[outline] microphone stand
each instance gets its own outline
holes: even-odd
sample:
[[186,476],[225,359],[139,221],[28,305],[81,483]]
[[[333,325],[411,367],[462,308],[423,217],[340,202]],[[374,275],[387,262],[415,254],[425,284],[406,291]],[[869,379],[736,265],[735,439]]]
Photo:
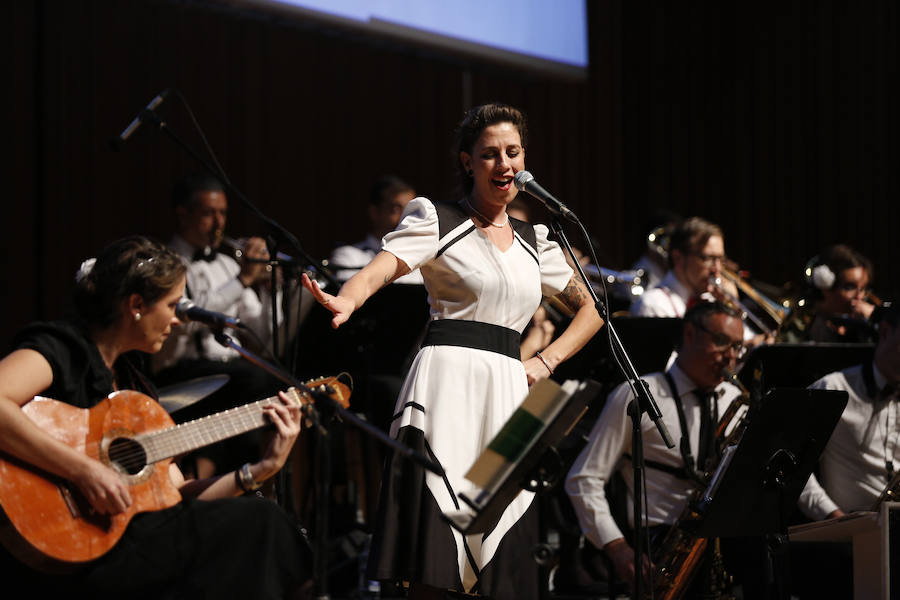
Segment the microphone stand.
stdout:
[[[633,502],[634,540],[633,540],[635,579],[632,598],[642,600],[644,546],[642,488],[644,465],[642,434],[640,425],[643,412],[647,412],[649,418],[653,421],[666,445],[672,449],[675,445],[662,418],[660,411],[645,381],[640,378],[609,317],[605,302],[599,299],[577,259],[559,220],[560,212],[546,205],[553,215],[551,228],[563,244],[593,300],[595,309],[605,322],[612,351],[632,390],[633,398],[627,410],[632,422],[632,458],[634,478]],[[593,256],[593,247],[584,227],[575,215],[570,210],[566,217],[578,224],[582,231]]]
[[[314,569],[314,596],[321,600],[327,600],[327,535],[330,475],[330,461],[328,432],[319,413],[336,414],[342,421],[349,422],[390,447],[402,457],[413,461],[430,471],[443,477],[443,469],[428,458],[387,435],[367,421],[338,405],[327,395],[308,388],[289,373],[255,355],[233,341],[221,327],[214,331],[216,340],[224,346],[234,349],[245,359],[282,381],[308,393],[317,403],[323,402],[318,411],[307,404],[303,410],[304,414],[313,424],[318,433],[321,444],[317,444],[316,475],[318,479],[316,549]],[[232,184],[221,168],[215,169],[173,132],[154,110],[145,108],[140,117],[143,121],[153,124],[163,131],[179,146],[201,164],[210,173],[220,178],[230,194],[236,197],[265,223],[271,232],[276,232],[294,248],[298,256],[336,287],[339,283],[330,272],[306,254],[299,242],[290,232],[265,215]],[[273,241],[268,243],[270,255],[277,258]],[[277,341],[277,326],[272,332]],[[277,346],[274,347],[273,356],[277,356]],[[276,314],[272,324],[278,324]],[[277,310],[273,302],[273,313]],[[271,293],[275,294],[275,285]]]
[[215,339],[222,345],[236,351],[244,358],[285,383],[306,393],[315,400],[315,406],[306,403],[302,407],[303,415],[310,420],[318,434],[315,455],[315,469],[317,481],[317,507],[314,564],[314,598],[328,599],[327,585],[328,545],[327,535],[328,521],[328,505],[330,498],[330,473],[331,459],[329,449],[330,440],[326,422],[334,414],[344,421],[348,421],[391,448],[402,456],[415,462],[433,473],[443,477],[444,473],[441,467],[422,454],[395,440],[367,421],[339,405],[326,393],[308,387],[286,371],[266,361],[238,344],[226,334],[223,327],[213,329]]
[[195,159],[210,173],[221,179],[230,196],[236,197],[264,223],[272,232],[276,232],[294,248],[296,252],[309,266],[328,280],[330,284],[337,286],[338,283],[333,274],[321,264],[321,261],[316,261],[305,252],[296,237],[278,223],[267,216],[246,197],[228,178],[221,168],[214,168],[175,134],[164,120],[153,110],[145,108],[141,113],[141,119],[149,124],[153,124],[169,136],[178,145]]

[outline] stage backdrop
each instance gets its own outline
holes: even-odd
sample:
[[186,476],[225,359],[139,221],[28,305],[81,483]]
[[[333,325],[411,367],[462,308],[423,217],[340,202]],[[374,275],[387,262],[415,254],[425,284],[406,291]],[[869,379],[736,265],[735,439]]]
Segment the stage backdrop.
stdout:
[[[77,266],[103,244],[127,234],[141,233],[167,239],[171,232],[170,188],[177,177],[201,167],[188,151],[204,152],[190,109],[231,181],[262,212],[292,232],[312,257],[325,257],[336,243],[358,240],[365,230],[365,193],[375,177],[389,171],[409,180],[421,194],[437,199],[454,198],[452,129],[469,105],[498,100],[520,106],[530,117],[527,169],[582,218],[606,267],[624,269],[642,251],[645,216],[663,205],[685,215],[699,214],[723,225],[728,254],[761,280],[779,285],[798,276],[804,263],[827,243],[848,241],[873,258],[876,268],[876,290],[889,299],[896,293],[899,248],[890,235],[897,224],[898,95],[897,58],[898,11],[894,3],[751,3],[589,2],[589,70],[584,78],[569,78],[401,44],[311,22],[288,21],[235,10],[219,4],[160,0],[33,1],[12,3],[5,9],[7,156],[2,341],[29,320],[60,316]],[[166,87],[179,90],[186,104],[172,94],[159,110],[171,135],[145,126],[117,153],[108,144],[149,100]],[[253,213],[232,197],[228,233],[234,237],[265,232]],[[583,247],[578,231],[570,230],[573,242]],[[537,221],[544,209],[531,202]]]

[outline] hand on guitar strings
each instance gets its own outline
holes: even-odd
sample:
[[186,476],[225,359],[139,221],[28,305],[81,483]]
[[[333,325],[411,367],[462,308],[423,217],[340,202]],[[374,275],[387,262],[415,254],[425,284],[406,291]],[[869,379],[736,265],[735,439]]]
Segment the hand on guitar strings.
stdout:
[[280,403],[272,403],[263,407],[264,413],[276,428],[276,434],[271,440],[262,458],[259,462],[260,473],[253,476],[258,480],[262,481],[276,474],[282,467],[290,454],[296,439],[301,429],[302,414],[300,405],[290,400],[284,392],[279,392]]
[[124,512],[133,504],[125,480],[113,469],[96,460],[87,460],[85,470],[74,478],[74,482],[96,512],[103,514],[115,515]]

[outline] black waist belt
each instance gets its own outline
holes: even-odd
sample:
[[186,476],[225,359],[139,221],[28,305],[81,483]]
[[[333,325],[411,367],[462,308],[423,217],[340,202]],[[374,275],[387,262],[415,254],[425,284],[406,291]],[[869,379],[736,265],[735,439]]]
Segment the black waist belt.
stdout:
[[430,321],[422,346],[457,346],[489,351],[501,354],[517,360],[521,359],[520,344],[520,335],[517,331],[504,327],[483,322],[448,319]]

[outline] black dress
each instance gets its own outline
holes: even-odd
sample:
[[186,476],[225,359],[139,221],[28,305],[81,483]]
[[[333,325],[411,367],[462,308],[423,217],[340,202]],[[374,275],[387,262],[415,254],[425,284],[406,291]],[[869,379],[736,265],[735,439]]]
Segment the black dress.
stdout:
[[[286,598],[309,577],[310,553],[308,544],[294,521],[276,503],[253,496],[209,501],[186,500],[169,509],[136,515],[115,547],[103,556],[66,575],[50,575],[33,571],[0,548],[0,574],[5,582],[17,582],[36,597],[47,597],[52,593],[65,593],[67,597],[113,598]],[[69,403],[82,408],[90,408],[113,391],[113,375],[106,367],[97,348],[77,325],[66,321],[31,325],[16,337],[14,348],[35,350],[47,359],[53,371],[53,384],[40,395]],[[116,381],[151,396],[156,392],[135,366],[140,357],[123,356],[115,365]]]

